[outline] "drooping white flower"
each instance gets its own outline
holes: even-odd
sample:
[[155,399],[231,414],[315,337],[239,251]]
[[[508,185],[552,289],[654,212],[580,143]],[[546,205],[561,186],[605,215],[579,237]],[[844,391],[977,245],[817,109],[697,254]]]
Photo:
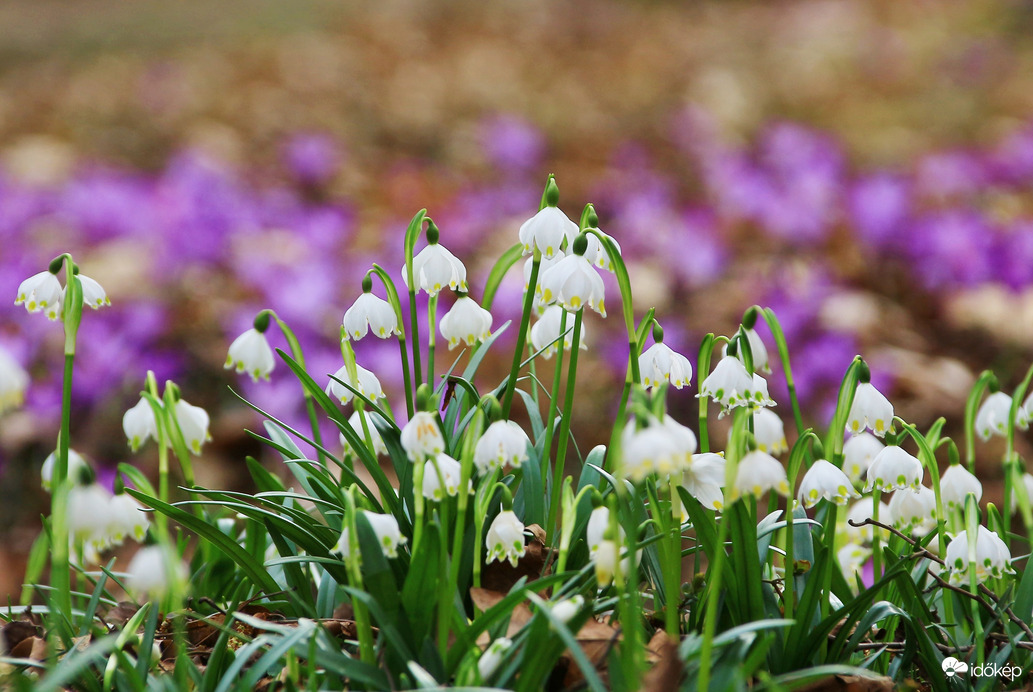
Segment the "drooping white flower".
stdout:
[[114,496],[110,499],[109,506],[110,515],[109,534],[116,543],[122,542],[126,536],[132,536],[135,541],[141,541],[145,538],[150,526],[147,513],[144,512],[141,504],[128,494],[123,493]]
[[443,453],[445,449],[445,442],[438,425],[438,417],[434,414],[423,410],[415,413],[402,429],[400,436],[400,443],[407,453],[410,460],[414,462],[422,461],[429,457],[436,456]]
[[679,390],[691,382],[692,370],[691,364],[686,357],[674,351],[663,342],[659,342],[654,344],[639,356],[639,367],[643,386],[647,388],[656,387],[666,381]]
[[871,556],[873,550],[855,543],[848,543],[837,551],[837,559],[841,567],[844,574],[848,575],[856,573],[860,573],[864,564]]
[[675,470],[682,468],[690,464],[697,449],[698,443],[697,437],[691,429],[677,421],[665,413],[661,425],[670,435],[675,457]]
[[982,496],[982,485],[978,479],[962,465],[956,464],[951,466],[945,471],[940,480],[941,499],[948,509],[964,509],[967,495],[972,493],[978,503]]
[[210,419],[207,413],[203,408],[189,404],[184,399],[178,399],[175,404],[174,412],[177,423],[187,446],[195,455],[199,455],[203,443],[210,440],[209,427]]
[[622,470],[624,475],[635,483],[640,482],[653,473],[667,475],[679,469],[684,463],[685,455],[680,452],[669,429],[652,418],[647,426],[638,430],[634,418],[627,423],[622,435],[622,447],[623,451]]
[[[586,530],[586,540],[589,550],[590,558],[594,558],[596,552],[604,539],[606,532],[610,525],[610,513],[608,508],[604,505],[594,508],[590,515]],[[620,540],[623,542],[624,536],[623,528],[617,526],[621,536]]]
[[[768,353],[765,344],[754,328],[744,330],[750,346],[753,364],[754,372],[758,372],[771,373]],[[737,352],[737,358],[744,363],[744,357],[740,348]],[[727,355],[727,343],[722,347],[722,356]]]
[[[573,344],[573,319],[567,319],[562,339],[560,337],[561,318],[565,312],[559,305],[551,305],[546,308],[541,317],[531,328],[530,337],[533,348],[537,351],[542,351],[541,356],[548,360],[558,349],[559,343],[562,342],[564,349],[569,351]],[[578,349],[583,350],[587,349],[587,332],[586,325],[582,323]]]
[[396,312],[389,303],[370,292],[363,292],[346,311],[343,318],[344,333],[348,339],[359,340],[371,331],[377,337],[385,339],[392,335],[397,335],[401,333],[398,324]]
[[135,452],[150,438],[157,441],[158,437],[157,425],[152,407],[148,400],[141,398],[136,405],[127,410],[123,417],[123,429],[128,441],[131,451]]
[[485,541],[487,555],[486,563],[507,560],[513,567],[517,566],[519,559],[525,555],[525,546],[523,533],[524,525],[512,510],[504,510],[497,514],[488,530]]
[[[870,524],[863,524],[864,521],[874,518],[874,501],[872,496],[865,496],[850,506],[845,515],[845,532],[849,541],[860,544],[871,543],[874,535],[874,527]],[[888,506],[885,502],[879,501],[879,521],[885,524],[884,519],[890,517],[890,511]],[[881,537],[886,538],[889,533],[884,529],[879,529]],[[862,524],[862,526],[852,526],[851,522]]]
[[715,368],[704,380],[700,386],[700,391],[697,397],[709,397],[719,404],[726,410],[739,406],[750,404],[754,398],[754,380],[740,361],[736,357],[726,356],[720,360]]
[[[385,556],[391,558],[397,557],[397,550],[399,546],[405,544],[407,539],[401,532],[397,520],[393,515],[370,512],[365,510],[359,510],[367,520]],[[350,540],[349,527],[345,525],[341,536],[332,552],[341,555],[344,560],[350,557]]]
[[924,470],[919,460],[898,446],[888,446],[878,453],[867,470],[867,482],[865,486],[865,492],[870,492],[873,488],[886,492],[897,490],[909,489],[916,492],[924,477]]
[[[988,440],[992,435],[1006,436],[1009,416],[1013,398],[1006,393],[998,391],[990,394],[983,402],[977,413],[975,421],[975,430],[983,440]],[[1027,429],[1030,418],[1025,408],[1021,406],[1017,408],[1015,419],[1015,428],[1023,430]]]
[[814,506],[821,498],[839,505],[845,505],[851,498],[856,499],[862,496],[854,489],[850,480],[843,471],[824,459],[817,459],[805,474],[801,482],[798,498],[809,508]]
[[587,306],[604,317],[606,316],[604,300],[604,284],[597,271],[583,255],[571,254],[563,258],[542,275],[537,289],[540,293],[541,300],[545,303],[555,302],[569,312],[576,312]]
[[235,367],[237,373],[247,372],[253,381],[257,382],[260,378],[268,380],[275,363],[273,352],[264,333],[252,328],[239,335],[230,345],[225,365],[226,369]]
[[755,410],[753,414],[753,428],[758,450],[776,456],[789,450],[784,430],[784,424],[781,418],[771,409],[762,407]]
[[29,382],[29,375],[14,358],[4,349],[0,347],[0,415],[8,410],[21,406],[24,401],[24,394]]
[[505,420],[500,420],[489,425],[475,446],[473,462],[479,474],[486,474],[493,470],[502,468],[506,465],[516,468],[528,459],[527,447],[529,443],[529,438],[520,426],[513,421]]
[[935,492],[925,486],[919,486],[918,491],[902,490],[894,493],[888,504],[889,512],[886,522],[891,524],[899,530],[912,533],[917,536],[923,536],[936,527],[936,505]]
[[579,232],[579,226],[569,219],[557,206],[546,206],[522,224],[518,234],[524,255],[531,254],[536,246],[540,250],[544,258],[550,259],[560,252],[564,239],[569,249]]
[[[976,536],[974,568],[977,580],[982,583],[991,577],[999,578],[1014,571],[1011,566],[1011,554],[1007,545],[997,534],[980,525]],[[952,585],[963,585],[969,583],[969,570],[971,566],[969,562],[968,541],[967,531],[963,530],[958,533],[948,545],[944,559],[950,574],[949,580]]]
[[478,660],[477,666],[479,674],[482,680],[486,682],[494,673],[498,668],[502,661],[507,651],[513,646],[513,641],[505,637],[498,637],[490,643]]
[[[131,592],[138,597],[146,594],[150,599],[159,600],[175,586],[186,586],[188,575],[186,566],[181,562],[168,550],[159,545],[141,547],[129,563],[126,572],[126,585]],[[171,577],[175,582],[169,581]]]
[[[556,254],[549,258],[543,256],[540,261],[539,268],[539,279],[550,269],[558,263],[562,258],[566,256],[563,251],[557,251]],[[524,289],[525,293],[529,289],[530,277],[533,270],[533,258],[529,257],[525,262],[523,267]]]
[[[387,447],[378,429],[373,423],[372,415],[379,415],[355,410],[349,418],[349,424],[361,439],[365,440],[365,436],[362,419],[365,418],[366,424],[373,446],[373,450],[376,455],[387,455],[388,451]],[[353,451],[343,434],[344,433],[340,433],[340,440],[345,449],[346,454],[351,454]]]
[[57,320],[61,313],[61,306],[64,292],[60,282],[55,275],[49,271],[43,271],[24,280],[18,288],[15,305],[24,304],[27,311],[31,313],[43,311],[50,320]]
[[460,463],[448,455],[442,453],[433,457],[425,462],[422,489],[422,493],[425,498],[436,501],[441,501],[446,496],[454,496],[458,494],[462,470]]
[[683,471],[682,486],[706,508],[719,511],[723,509],[724,497],[722,490],[725,484],[725,459],[720,454],[710,452],[692,455],[691,462]]
[[113,544],[109,534],[109,528],[111,521],[111,505],[112,493],[95,482],[87,485],[75,485],[68,491],[65,510],[68,533],[73,545],[82,544],[91,560],[95,561],[96,554]]
[[619,557],[624,548],[623,542],[619,544],[611,539],[604,539],[599,545],[592,559],[595,569],[597,584],[600,589],[610,585],[613,581],[619,568],[625,580],[633,568],[631,555],[626,555],[622,561]]
[[755,450],[744,455],[740,461],[738,466],[734,489],[738,495],[751,494],[759,498],[766,492],[773,490],[784,496],[788,496],[790,492],[786,470],[779,461],[769,454]]
[[845,443],[843,449],[844,460],[843,469],[854,483],[859,481],[865,474],[875,456],[886,447],[877,437],[868,432],[862,432],[850,437]]
[[556,603],[551,606],[550,611],[559,621],[565,625],[571,621],[581,610],[584,606],[584,596],[577,594],[568,599],[565,599]]
[[[1022,482],[1025,488],[1026,496],[1028,500],[1033,501],[1033,475],[1027,472],[1022,475]],[[1014,485],[1010,493],[1011,501],[1011,509],[1012,513],[1018,511],[1019,507],[1019,500]]]
[[450,310],[441,319],[439,325],[440,333],[448,342],[449,350],[453,349],[463,341],[470,347],[477,341],[483,341],[491,335],[492,316],[490,312],[479,305],[471,298],[467,296],[459,297]]
[[756,407],[773,407],[777,403],[769,396],[767,380],[757,373],[753,373],[753,398],[750,403]]
[[[66,478],[70,478],[75,479],[79,478],[79,470],[90,466],[84,457],[74,450],[68,449],[67,470]],[[44,490],[50,492],[52,483],[53,471],[57,461],[57,454],[56,451],[48,455],[44,461],[41,470],[41,484]]]
[[78,274],[82,291],[84,304],[94,309],[98,309],[104,306],[110,306],[111,302],[102,286],[95,280],[82,274]]
[[[587,248],[585,254],[585,258],[591,263],[599,268],[612,272],[614,271],[613,264],[609,254],[603,246],[599,238],[592,233],[587,233]],[[619,256],[621,250],[619,243],[611,236],[604,234],[613,244]],[[597,231],[600,229],[593,229]]]
[[[465,265],[449,251],[439,244],[433,243],[428,245],[413,258],[412,266],[415,289],[427,292],[430,297],[437,295],[446,285],[453,290],[467,291],[466,274]],[[403,281],[408,288],[408,278],[406,269],[403,265],[402,272]]]
[[884,437],[887,432],[892,430],[893,424],[893,407],[886,397],[882,394],[869,382],[858,382],[854,397],[847,419],[847,429],[855,435],[868,427],[877,437]]
[[372,372],[355,363],[356,376],[354,381],[350,375],[347,363],[335,372],[325,390],[327,394],[336,398],[343,404],[348,403],[353,397],[353,391],[337,380],[345,382],[364,396],[374,402],[385,396],[380,381]]

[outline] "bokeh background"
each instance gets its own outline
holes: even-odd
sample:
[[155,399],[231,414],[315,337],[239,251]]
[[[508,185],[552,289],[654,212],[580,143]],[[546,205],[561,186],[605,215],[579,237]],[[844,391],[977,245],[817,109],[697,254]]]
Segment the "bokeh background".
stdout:
[[[10,0],[0,5],[0,297],[0,344],[31,373],[25,406],[0,417],[0,593],[15,593],[47,499],[39,485],[39,466],[55,445],[60,403],[61,328],[12,304],[18,284],[66,249],[108,290],[114,306],[84,317],[76,375],[73,447],[92,458],[108,482],[118,461],[154,469],[154,445],[131,456],[121,433],[121,414],[136,401],[148,368],[181,384],[185,398],[211,412],[213,440],[195,466],[202,485],[246,489],[245,454],[269,458],[242,430],[259,424],[227,385],[291,422],[301,419],[300,389],[283,366],[258,385],[222,369],[226,347],[262,307],[273,307],[297,331],[316,379],[339,369],[338,327],[371,261],[397,271],[406,221],[424,206],[442,229],[442,242],[468,264],[472,296],[479,299],[489,267],[536,208],[547,173],[556,173],[563,208],[575,219],[586,201],[596,204],[603,229],[619,240],[632,274],[638,316],[654,305],[671,345],[693,359],[705,332],[730,333],[748,305],[772,306],[783,321],[809,425],[826,426],[835,389],[854,354],[863,354],[902,416],[925,427],[942,414],[958,436],[965,395],[980,370],[991,367],[1011,389],[1033,357],[1033,9],[1018,0],[959,2],[841,0],[658,2],[583,0],[568,2],[269,1],[157,2]],[[584,447],[607,439],[626,357],[620,317],[586,319],[590,348],[581,372],[574,429]],[[359,360],[396,393],[400,384],[397,346],[368,340],[358,344]],[[1000,443],[977,446],[987,499],[1000,501]],[[495,301],[495,325],[517,318],[522,283],[516,270]],[[695,413],[695,388],[671,395],[683,421]],[[788,421],[784,384],[776,372],[770,386]],[[607,303],[616,312],[618,294],[610,281]],[[500,378],[504,363],[488,366]]]

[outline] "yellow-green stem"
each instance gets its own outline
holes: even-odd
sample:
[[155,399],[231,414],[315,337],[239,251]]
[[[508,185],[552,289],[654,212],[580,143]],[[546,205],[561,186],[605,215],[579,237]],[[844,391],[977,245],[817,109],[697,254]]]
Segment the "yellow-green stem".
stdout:
[[552,494],[548,521],[547,525],[550,537],[554,535],[558,524],[558,516],[561,493],[560,489],[565,468],[565,461],[571,421],[577,369],[583,313],[583,309],[576,312],[573,329],[571,353],[566,384],[564,407],[560,423],[559,438],[557,445],[557,453],[553,468]]

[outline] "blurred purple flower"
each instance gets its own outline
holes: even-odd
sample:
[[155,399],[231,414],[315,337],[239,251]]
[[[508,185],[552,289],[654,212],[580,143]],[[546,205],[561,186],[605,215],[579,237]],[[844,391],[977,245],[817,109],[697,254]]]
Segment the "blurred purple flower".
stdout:
[[541,165],[546,147],[544,135],[529,122],[513,115],[498,115],[485,120],[480,127],[480,136],[481,146],[492,164],[506,175],[519,175],[536,171]]
[[995,271],[995,278],[1013,290],[1019,291],[1033,285],[1033,220],[1024,219],[1002,230],[997,234],[989,262]]
[[916,166],[915,178],[917,191],[920,195],[933,198],[946,198],[973,193],[977,188],[986,183],[986,172],[983,162],[978,155],[972,152],[955,151],[931,154],[921,159]]
[[294,135],[285,143],[283,151],[283,161],[294,177],[302,184],[313,185],[325,184],[335,175],[340,168],[342,156],[337,144],[331,136],[321,133],[304,133]]
[[898,246],[903,225],[911,212],[911,185],[901,177],[886,173],[879,173],[862,178],[854,183],[848,194],[847,207],[854,228],[859,235],[859,239],[869,244],[876,249],[892,249]]
[[995,270],[992,254],[993,244],[991,229],[986,219],[975,211],[957,209],[927,214],[916,219],[906,237],[907,253],[926,289],[947,289],[974,285],[992,278]]

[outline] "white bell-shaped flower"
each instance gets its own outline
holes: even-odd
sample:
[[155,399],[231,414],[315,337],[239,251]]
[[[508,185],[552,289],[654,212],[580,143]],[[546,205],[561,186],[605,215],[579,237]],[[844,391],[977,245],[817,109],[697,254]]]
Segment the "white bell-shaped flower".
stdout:
[[578,225],[569,219],[557,206],[545,206],[532,217],[523,223],[520,228],[518,234],[524,255],[531,254],[536,246],[540,251],[544,259],[551,259],[559,253],[565,240],[567,248],[571,246],[579,231]]
[[[767,349],[763,341],[754,328],[744,329],[750,346],[753,363],[754,372],[758,372],[771,373],[771,371]],[[737,357],[740,361],[744,361],[744,357],[741,350],[737,353]],[[722,348],[722,356],[727,355],[727,343]]]
[[[1011,554],[1006,543],[995,533],[979,525],[976,539],[974,567],[977,580],[982,583],[991,577],[998,578],[1014,571],[1011,566]],[[950,573],[949,581],[953,585],[963,585],[969,583],[969,569],[973,566],[969,563],[968,540],[967,531],[962,530],[948,544],[944,560]]]
[[[610,511],[605,505],[594,508],[590,514],[586,530],[586,540],[589,549],[590,559],[594,559],[596,552],[603,541],[607,530],[610,525]],[[620,536],[620,541],[623,543],[625,535],[623,528],[618,525],[618,529]]]
[[436,501],[442,501],[446,496],[454,496],[458,495],[462,471],[460,463],[448,455],[441,453],[425,462],[422,489],[422,493],[425,498]]
[[848,543],[837,551],[837,559],[845,575],[850,575],[862,572],[863,566],[871,556],[872,552],[871,549],[855,543]]
[[82,291],[84,304],[94,309],[98,309],[104,306],[110,306],[111,302],[102,286],[95,280],[82,274],[78,274]]
[[504,510],[497,514],[488,530],[485,541],[487,555],[486,563],[507,560],[513,567],[517,566],[519,559],[525,555],[524,525],[512,510]]
[[435,414],[424,411],[417,411],[402,429],[400,435],[400,443],[407,453],[410,460],[416,462],[441,454],[445,451],[445,442],[439,427],[438,418]]
[[440,320],[439,327],[442,337],[446,339],[451,350],[463,342],[470,346],[489,337],[493,319],[491,313],[476,303],[473,299],[466,296],[459,297],[452,307]]
[[[1005,393],[999,391],[990,394],[983,402],[977,413],[975,421],[975,430],[983,440],[988,440],[992,435],[1006,436],[1010,411],[1012,403],[1012,397]],[[1015,425],[1017,429],[1024,430],[1028,428],[1030,418],[1025,408],[1021,406],[1017,408],[1015,419]]]
[[0,415],[9,410],[21,406],[24,401],[25,391],[29,382],[29,376],[25,369],[4,349],[0,347]]
[[917,536],[927,535],[937,525],[936,516],[936,503],[935,492],[926,486],[919,486],[917,493],[910,490],[902,490],[894,493],[888,504],[889,514],[886,521],[902,532],[907,532]]
[[757,373],[753,373],[753,388],[751,405],[758,407],[773,407],[777,403],[769,396],[767,380]]
[[[1025,490],[1027,499],[1033,502],[1033,475],[1027,472],[1022,475],[1022,480]],[[1014,486],[1013,487],[1010,494],[1011,502],[1011,509],[1012,513],[1018,511],[1019,507],[1019,499]]]
[[550,606],[550,611],[555,618],[565,625],[571,621],[581,611],[584,606],[585,600],[579,593],[569,598],[558,602]]
[[[587,233],[587,248],[585,254],[585,258],[591,263],[601,269],[614,272],[613,263],[608,253],[599,238],[591,233]],[[620,244],[611,236],[604,234],[613,244],[619,256],[621,252]]]
[[113,545],[109,532],[112,516],[110,503],[112,496],[110,491],[96,483],[86,485],[74,485],[67,494],[65,510],[68,533],[73,545],[82,545],[93,562],[97,553]]
[[697,397],[709,397],[721,405],[724,410],[749,404],[753,401],[755,387],[753,378],[748,372],[743,364],[735,357],[725,356],[720,360],[715,368],[704,380],[700,386],[700,391]]
[[978,503],[982,496],[982,485],[978,478],[959,463],[951,466],[945,471],[940,480],[941,499],[948,509],[964,509],[967,495],[972,493]]
[[847,428],[853,434],[859,433],[867,427],[878,437],[884,437],[887,432],[892,430],[893,424],[893,407],[886,397],[882,394],[869,382],[859,382],[856,388],[853,402],[848,415]]
[[157,441],[158,437],[157,425],[151,404],[145,399],[141,398],[136,405],[127,410],[123,417],[123,429],[128,441],[131,451],[135,452],[150,438]]
[[671,437],[675,455],[675,471],[690,464],[698,446],[698,441],[694,432],[688,427],[683,425],[665,413],[661,424],[667,431]]
[[886,447],[877,437],[868,432],[861,432],[850,437],[845,443],[843,449],[844,462],[843,469],[853,482],[857,482],[865,475],[874,457]]
[[[465,265],[449,251],[437,243],[430,243],[414,257],[412,265],[415,288],[427,292],[430,297],[437,295],[446,285],[453,290],[468,291]],[[408,278],[406,269],[403,265],[402,272],[403,281],[408,288]]]
[[210,440],[209,427],[210,419],[208,414],[203,408],[189,404],[183,398],[176,401],[174,411],[177,423],[187,446],[195,455],[199,455],[203,443]]
[[[89,466],[84,457],[74,450],[69,449],[67,460],[67,473],[66,478],[70,478],[75,479],[79,477],[80,470]],[[53,472],[57,459],[56,451],[48,455],[44,461],[41,470],[41,484],[44,490],[51,492]]]
[[738,466],[734,489],[738,495],[752,494],[759,498],[767,492],[773,490],[784,496],[788,496],[790,492],[786,470],[779,461],[769,454],[755,449],[743,456]]
[[784,430],[784,424],[780,416],[769,408],[757,408],[753,414],[753,421],[754,437],[756,441],[758,450],[776,456],[789,450]]
[[141,504],[128,494],[122,493],[112,497],[109,504],[110,518],[109,532],[113,540],[120,543],[126,536],[130,536],[135,540],[139,542],[145,538],[149,529],[150,523],[148,519],[148,515]]
[[238,373],[246,372],[256,383],[260,378],[268,380],[275,363],[274,355],[265,334],[252,327],[236,338],[229,347],[225,368],[235,368]]
[[[549,359],[557,350],[561,341],[564,349],[569,351],[572,347],[573,341],[573,320],[568,318],[562,338],[560,330],[561,319],[565,311],[557,305],[551,305],[546,308],[541,317],[531,328],[530,333],[531,344],[536,351],[541,351],[542,358]],[[582,323],[578,349],[583,350],[587,349],[587,332],[586,325]]]
[[725,482],[725,459],[720,454],[710,452],[692,455],[691,463],[683,470],[682,484],[690,495],[696,498],[704,508],[718,511],[723,509],[724,498],[723,489]]
[[867,471],[867,482],[864,489],[866,493],[875,488],[887,493],[896,490],[910,489],[915,492],[921,484],[924,476],[924,470],[920,461],[915,457],[898,446],[887,446],[873,460]]
[[530,443],[528,436],[517,423],[507,420],[500,420],[489,425],[475,446],[473,462],[479,474],[483,475],[507,465],[516,468],[528,459],[527,447]]
[[690,383],[692,374],[692,365],[686,357],[674,351],[663,342],[659,342],[654,344],[639,356],[639,367],[643,386],[647,388],[656,387],[666,381],[679,390]]
[[385,339],[392,335],[397,335],[401,334],[398,324],[397,315],[391,304],[369,292],[363,292],[346,311],[343,318],[344,333],[348,339],[360,340],[370,332],[381,339]]
[[824,499],[841,506],[846,504],[850,499],[856,499],[862,496],[855,490],[850,480],[843,471],[824,459],[817,459],[805,473],[797,496],[803,504],[809,508],[814,506],[819,500]]
[[175,587],[181,588],[186,586],[188,576],[187,567],[168,550],[159,545],[153,545],[140,548],[129,563],[126,572],[126,584],[130,592],[139,597],[145,595],[154,600],[159,600]]
[[[844,518],[845,524],[844,531],[849,541],[860,544],[872,543],[875,528],[870,524],[863,524],[863,522],[874,518],[874,502],[872,496],[865,496],[850,506]],[[883,520],[890,517],[890,509],[885,502],[879,501],[879,522],[887,523]],[[885,529],[879,529],[881,538],[886,538],[889,534]],[[861,524],[861,526],[853,526],[851,522]]]
[[[373,446],[373,450],[376,455],[388,455],[388,449],[378,429],[373,423],[373,416],[379,414],[373,414],[366,412],[361,412],[355,409],[349,418],[349,424],[361,439],[365,440],[365,436],[362,419],[365,418],[366,424]],[[346,454],[351,455],[353,451],[343,434],[344,433],[340,433],[340,440]]]
[[569,312],[576,312],[586,307],[593,309],[602,316],[606,316],[604,300],[604,284],[597,271],[583,255],[568,254],[542,275],[537,289],[543,302],[548,304],[554,301]]
[[669,428],[652,418],[646,427],[637,430],[636,421],[632,419],[627,424],[622,435],[622,445],[623,453],[622,468],[624,476],[636,483],[642,481],[651,474],[669,475],[684,466],[685,455],[676,444],[676,440]]
[[348,403],[353,397],[353,391],[337,380],[345,382],[364,396],[374,402],[385,396],[379,379],[370,371],[355,363],[356,375],[354,381],[351,376],[347,365],[342,366],[333,376],[325,390],[327,394],[339,400],[343,404]]
[[[549,258],[542,257],[539,264],[539,281],[543,274],[557,264],[562,258],[566,256],[563,251],[557,251],[556,254]],[[525,262],[523,267],[524,289],[525,293],[529,289],[530,277],[533,270],[533,258],[528,258]]]
[[[385,556],[391,558],[397,557],[398,547],[406,543],[407,539],[401,532],[396,518],[390,514],[376,513],[364,510],[359,510],[367,520]],[[347,524],[343,530],[341,536],[332,552],[341,555],[344,560],[350,557],[350,536]]]
[[633,569],[632,556],[627,554],[621,561],[620,556],[624,549],[623,542],[619,543],[606,537],[599,545],[592,559],[595,569],[597,584],[600,589],[609,586],[613,581],[619,568],[625,580]]
[[477,666],[478,672],[482,680],[486,682],[491,677],[501,664],[506,653],[512,646],[513,642],[509,638],[503,637],[498,637],[490,643],[478,660]]
[[24,304],[27,311],[31,313],[44,312],[50,320],[56,320],[60,315],[64,290],[55,274],[48,271],[43,271],[24,280],[18,288],[15,305]]

